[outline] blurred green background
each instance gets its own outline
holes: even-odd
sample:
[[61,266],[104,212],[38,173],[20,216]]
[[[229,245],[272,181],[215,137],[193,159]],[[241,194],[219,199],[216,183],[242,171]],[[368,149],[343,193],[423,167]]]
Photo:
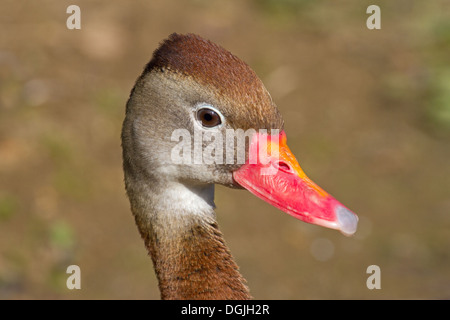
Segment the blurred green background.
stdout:
[[[309,0],[197,1],[23,1],[1,0],[0,12],[0,299],[159,299],[159,294],[151,261],[135,226],[124,190],[121,160],[120,133],[125,104],[132,86],[158,44],[172,32],[199,34],[223,46],[248,63],[262,79],[284,116],[289,145],[307,174],[318,184],[358,214],[360,218],[359,230],[354,237],[348,238],[335,231],[302,223],[281,212],[245,191],[216,187],[216,201],[219,224],[254,297],[260,299],[450,299],[450,3],[446,1],[315,1]],[[67,290],[65,269],[73,263],[81,267],[81,290]],[[381,6],[381,30],[368,30],[366,9],[371,3]],[[68,30],[66,9],[72,3],[81,7],[81,30]],[[381,269],[381,290],[368,290],[366,268],[377,264]]]

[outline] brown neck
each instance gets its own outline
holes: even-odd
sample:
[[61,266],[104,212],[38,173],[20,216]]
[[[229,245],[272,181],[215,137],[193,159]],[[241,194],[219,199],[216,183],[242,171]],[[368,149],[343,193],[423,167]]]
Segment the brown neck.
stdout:
[[201,224],[193,225],[187,229],[179,232],[178,237],[169,240],[159,239],[157,235],[145,239],[146,245],[154,263],[155,270],[159,283],[162,299],[251,299],[250,295],[244,279],[239,272],[238,268],[231,255],[216,224]]
[[[224,241],[222,234],[219,230],[216,222],[213,207],[209,205],[205,206],[199,205],[195,213],[189,212],[193,210],[186,207],[186,201],[182,202],[183,208],[170,201],[156,201],[156,203],[144,206],[138,206],[142,210],[133,209],[137,225],[153,262],[158,281],[162,299],[251,299],[245,280],[239,272],[231,254]],[[166,194],[164,200],[171,196]],[[201,193],[197,189],[195,194]],[[152,197],[156,200],[161,197]],[[179,211],[174,213],[174,208]]]

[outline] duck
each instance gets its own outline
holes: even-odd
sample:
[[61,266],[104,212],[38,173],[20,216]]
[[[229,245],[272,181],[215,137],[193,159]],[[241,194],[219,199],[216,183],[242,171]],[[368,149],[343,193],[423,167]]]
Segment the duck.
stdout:
[[353,235],[357,228],[358,216],[308,178],[288,146],[282,115],[259,77],[245,62],[219,45],[198,35],[173,33],[160,44],[136,81],[127,101],[121,136],[125,187],[137,228],[153,263],[162,300],[243,300],[254,299],[226,243],[217,223],[214,199],[214,189],[216,184],[238,189],[245,189],[277,208],[302,221],[341,231],[345,235]]

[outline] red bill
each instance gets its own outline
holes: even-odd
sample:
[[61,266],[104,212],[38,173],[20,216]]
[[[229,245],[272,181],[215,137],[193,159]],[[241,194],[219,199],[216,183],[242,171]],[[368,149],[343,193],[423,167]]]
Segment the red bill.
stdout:
[[270,135],[259,133],[254,134],[250,145],[247,163],[233,173],[234,180],[240,185],[265,201],[300,220],[325,227],[339,230],[345,235],[349,236],[355,234],[359,217],[318,186],[307,177],[294,156],[286,144],[286,135],[283,130],[280,134]]

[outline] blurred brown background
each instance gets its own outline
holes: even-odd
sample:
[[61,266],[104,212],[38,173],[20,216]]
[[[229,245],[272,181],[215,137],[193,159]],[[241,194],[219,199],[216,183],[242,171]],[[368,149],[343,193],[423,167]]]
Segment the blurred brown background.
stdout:
[[[158,299],[159,295],[152,265],[135,226],[124,190],[121,163],[120,133],[125,104],[134,82],[160,41],[173,32],[199,34],[223,46],[248,63],[262,79],[284,116],[290,147],[309,176],[322,187],[360,216],[359,232],[349,239],[338,232],[302,223],[281,212],[245,191],[216,187],[217,214],[222,231],[255,297],[261,299],[450,299],[450,5],[448,1],[339,1],[275,0],[227,1],[21,1],[3,0],[0,5],[0,299]],[[67,290],[65,269],[73,263],[81,267],[81,290]],[[381,6],[382,30],[368,30],[366,9],[371,3]],[[71,3],[81,7],[81,30],[68,30],[66,9]],[[381,267],[381,290],[368,290],[366,268],[374,264]]]

